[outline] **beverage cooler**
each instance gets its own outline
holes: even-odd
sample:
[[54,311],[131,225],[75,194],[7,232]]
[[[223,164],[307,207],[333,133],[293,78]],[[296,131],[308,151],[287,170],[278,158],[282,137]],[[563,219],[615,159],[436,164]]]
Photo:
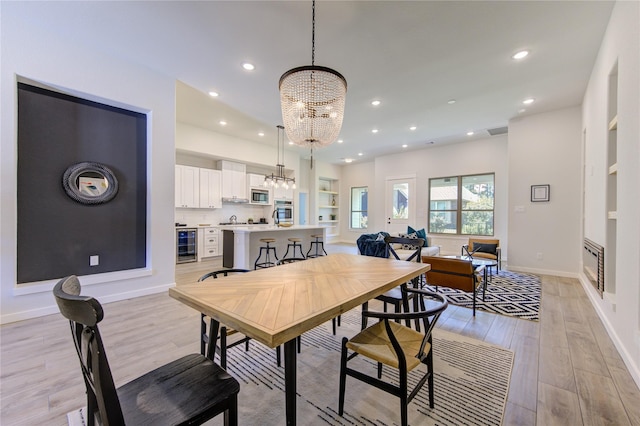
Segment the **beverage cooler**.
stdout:
[[176,263],[180,263],[193,262],[197,261],[197,229],[176,229],[176,244],[177,248],[176,255]]

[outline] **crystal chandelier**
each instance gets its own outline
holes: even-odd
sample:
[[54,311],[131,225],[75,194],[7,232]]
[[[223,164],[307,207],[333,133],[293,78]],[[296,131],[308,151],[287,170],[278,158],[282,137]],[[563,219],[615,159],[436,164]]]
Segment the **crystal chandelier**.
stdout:
[[312,1],[312,65],[294,68],[286,72],[281,76],[279,84],[283,120],[288,138],[296,145],[309,147],[312,149],[330,145],[338,138],[343,120],[345,101],[347,86],[346,79],[338,72],[329,68],[315,65],[315,0]]
[[277,141],[277,157],[276,172],[269,175],[265,175],[264,186],[277,188],[281,186],[287,190],[291,184],[292,189],[296,189],[295,178],[290,178],[285,175],[284,167],[284,127],[281,125],[277,125],[277,132],[278,136]]

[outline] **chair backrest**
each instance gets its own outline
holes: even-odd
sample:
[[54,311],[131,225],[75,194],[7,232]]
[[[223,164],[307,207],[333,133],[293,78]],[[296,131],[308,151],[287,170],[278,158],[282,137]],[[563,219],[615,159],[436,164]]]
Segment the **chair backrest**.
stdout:
[[414,252],[407,258],[402,260],[421,262],[421,251],[425,240],[421,238],[409,238],[388,236],[384,238],[385,244],[386,257],[398,260],[402,259],[397,253],[397,246],[404,250],[411,250]]
[[[405,290],[417,297],[418,308],[416,311],[396,313],[379,312],[369,311],[363,311],[362,315],[383,320],[387,334],[397,355],[400,371],[406,370],[406,359],[414,357],[422,361],[429,355],[429,351],[425,352],[426,344],[432,342],[432,332],[438,319],[442,313],[448,306],[448,302],[443,295],[421,289],[409,288]],[[424,334],[421,344],[417,353],[407,353],[401,346],[394,333],[390,322],[395,321],[404,321],[407,320],[421,320],[423,325],[421,330]],[[428,298],[428,302],[424,301]]]
[[472,253],[482,251],[482,252],[497,255],[497,248],[500,247],[500,243],[499,239],[491,239],[469,238],[468,251]]
[[71,333],[80,362],[87,393],[89,414],[97,408],[102,424],[121,425],[125,424],[120,404],[98,327],[98,323],[103,319],[103,310],[101,305],[94,297],[80,296],[81,288],[79,280],[76,276],[70,276],[60,280],[55,286],[53,290],[54,297],[62,315],[70,321]]
[[431,285],[448,287],[461,290],[467,292],[472,292],[477,283],[477,278],[475,273],[475,269],[470,260],[440,257],[425,257],[423,262],[431,264],[431,268],[426,274],[427,284]]
[[280,259],[277,263],[277,265],[282,265],[290,263],[291,263],[308,260],[305,258],[300,258],[294,257],[292,258],[286,258]]
[[250,270],[244,269],[226,269],[222,270],[219,270],[210,272],[206,274],[205,274],[198,279],[198,283],[199,282],[206,280],[210,278],[212,279],[216,279],[220,276],[228,276],[229,274],[250,272]]

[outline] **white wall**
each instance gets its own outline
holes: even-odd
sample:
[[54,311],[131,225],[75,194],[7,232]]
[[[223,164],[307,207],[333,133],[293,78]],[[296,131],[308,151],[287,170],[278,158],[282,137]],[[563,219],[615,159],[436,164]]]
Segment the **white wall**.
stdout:
[[[377,232],[371,228],[371,224],[372,204],[377,197],[377,193],[373,185],[374,179],[375,164],[372,160],[368,162],[358,162],[343,167],[340,185],[340,203],[341,207],[340,214],[340,239],[342,242],[355,244],[356,241],[361,234]],[[368,187],[368,202],[369,210],[368,214],[369,222],[369,229],[350,229],[350,193],[352,187]]]
[[[435,178],[470,174],[495,173],[494,235],[499,241],[504,254],[508,247],[506,222],[507,214],[507,136],[501,135],[458,144],[431,147],[426,149],[382,157],[375,160],[375,182],[377,195],[375,203],[370,203],[377,215],[369,219],[373,229],[382,230],[385,226],[384,210],[385,194],[385,182],[387,177],[411,174],[416,174],[416,197],[417,215],[415,229],[424,228],[428,230],[428,192],[429,178]],[[444,254],[459,254],[461,245],[468,242],[468,237],[452,236],[439,236],[431,238],[432,244],[441,246]],[[503,261],[507,260],[503,254]]]
[[[509,124],[509,247],[508,256],[510,269],[564,276],[577,276],[581,252],[581,172],[581,109],[576,107],[511,120]],[[531,185],[550,184],[550,202],[530,202]],[[536,258],[540,252],[543,259]],[[524,211],[515,211],[517,207]]]
[[606,246],[607,219],[606,214],[607,138],[607,107],[609,74],[618,62],[618,102],[617,159],[618,165],[617,214],[616,275],[615,294],[602,300],[582,274],[581,279],[584,287],[635,380],[640,387],[640,200],[639,192],[640,176],[640,29],[640,2],[616,2],[585,95],[583,105],[583,128],[586,134],[585,220],[585,236],[604,246],[606,257],[611,248]]
[[[92,282],[91,288],[85,291],[107,302],[162,291],[174,284],[174,270],[173,191],[165,188],[173,188],[175,113],[175,81],[164,76],[152,73],[149,69],[126,62],[81,45],[81,40],[62,39],[29,22],[29,17],[18,2],[3,2],[1,21],[1,84],[0,183],[1,204],[0,211],[0,306],[2,323],[58,312],[51,294],[52,282],[16,286],[16,219],[17,91],[16,87],[17,75],[63,89],[68,93],[148,113],[148,231],[148,270],[94,275],[80,281],[86,284]],[[51,175],[50,179],[61,179]]]

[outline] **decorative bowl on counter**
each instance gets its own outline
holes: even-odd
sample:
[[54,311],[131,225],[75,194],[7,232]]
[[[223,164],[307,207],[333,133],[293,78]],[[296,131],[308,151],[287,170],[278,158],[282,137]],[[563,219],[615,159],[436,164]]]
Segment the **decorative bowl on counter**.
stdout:
[[290,223],[279,223],[278,226],[281,227],[290,227],[294,224]]

